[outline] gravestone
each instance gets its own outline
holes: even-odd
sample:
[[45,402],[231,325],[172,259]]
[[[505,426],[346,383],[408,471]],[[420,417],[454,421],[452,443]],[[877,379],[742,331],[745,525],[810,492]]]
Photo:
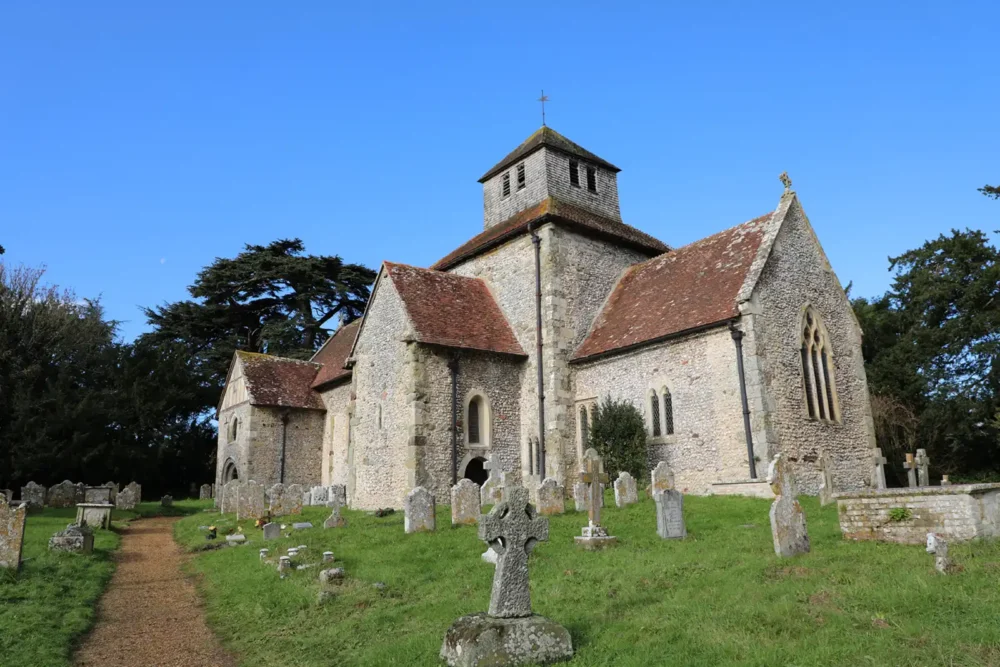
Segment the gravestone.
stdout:
[[199,500],[205,500],[213,498],[213,484],[202,484],[199,489]]
[[949,478],[949,475],[945,474],[942,477],[940,484],[942,486],[950,486],[953,484],[952,483]]
[[494,505],[500,502],[502,498],[502,490],[506,483],[506,473],[499,468],[499,464],[494,462],[494,458],[490,457],[483,465],[484,469],[489,472],[489,476],[480,489],[481,505]]
[[653,470],[651,474],[651,494],[660,491],[665,491],[675,489],[675,480],[673,472],[669,467],[666,461],[660,461]]
[[27,485],[21,488],[21,501],[25,503],[31,508],[39,508],[44,507],[46,503],[47,488],[32,481],[29,481]]
[[470,479],[461,479],[451,489],[451,509],[452,525],[475,525],[480,515],[480,486]]
[[47,506],[54,508],[65,508],[74,506],[77,502],[77,488],[75,484],[68,480],[66,480],[49,488],[47,495]]
[[657,534],[664,539],[684,539],[686,535],[686,526],[683,516],[683,494],[673,488],[663,491],[652,491],[656,510],[657,524]]
[[577,545],[589,550],[594,550],[612,546],[617,543],[617,537],[609,536],[605,528],[600,525],[600,511],[602,506],[601,497],[603,496],[602,485],[607,483],[609,479],[603,468],[603,461],[595,449],[591,448],[585,452],[582,462],[585,470],[580,474],[580,481],[587,485],[589,513],[589,519],[588,526],[582,527],[582,535],[574,538]]
[[108,530],[111,528],[113,504],[108,503],[81,503],[77,505],[76,525]]
[[94,544],[94,536],[93,531],[88,525],[74,524],[70,524],[67,528],[54,534],[50,539],[48,545],[48,549],[54,551],[63,551],[75,553],[92,553]]
[[240,481],[235,478],[224,485],[221,492],[220,513],[224,514],[237,512]]
[[908,487],[913,488],[917,487],[917,482],[916,469],[917,465],[913,454],[907,453],[903,466],[907,471]]
[[425,487],[417,486],[406,497],[404,503],[405,518],[404,523],[405,533],[411,533],[421,531],[434,531],[436,526],[435,511],[436,505],[434,496]]
[[537,492],[538,500],[538,505],[537,510],[539,514],[546,516],[565,513],[565,498],[564,487],[558,483],[556,479],[550,477],[545,479],[539,487]]
[[173,496],[168,494],[161,497],[161,507],[173,507]]
[[329,493],[328,502],[334,501],[338,502],[341,507],[347,506],[346,487],[345,485],[331,485],[329,488]]
[[254,520],[262,518],[267,514],[267,504],[265,498],[265,489],[263,485],[253,480],[240,483],[237,490],[237,504],[236,508],[237,520],[241,520],[250,519]]
[[341,515],[341,506],[338,500],[331,500],[326,503],[331,510],[331,515],[324,522],[324,528],[337,528],[346,526],[348,524]]
[[313,528],[313,524],[310,522],[297,522],[292,524],[292,528],[296,530],[300,530]]
[[779,557],[787,557],[809,552],[810,548],[804,513],[796,498],[794,479],[786,468],[783,456],[779,454],[774,457],[769,467],[768,482],[776,497],[770,509],[770,519],[775,552]]
[[123,510],[134,510],[139,502],[135,489],[131,483],[119,492],[116,499],[116,508]]
[[298,515],[302,513],[303,504],[307,493],[304,487],[299,484],[289,484],[285,489],[285,498],[283,501],[284,508],[287,514]]
[[97,487],[86,487],[84,494],[84,502],[88,504],[113,504],[112,491],[109,487],[103,486]]
[[285,508],[286,493],[285,486],[280,483],[275,483],[267,490],[267,498],[269,502],[269,511],[272,517],[282,516],[289,513]]
[[10,569],[17,570],[20,565],[28,505],[22,501],[17,507],[10,505],[4,497],[0,502],[0,569]]
[[637,487],[636,480],[626,471],[621,471],[618,478],[614,481],[614,489],[616,505],[620,508],[638,502]]
[[118,484],[113,482],[107,482],[103,485],[111,490],[111,502],[112,504],[116,503],[117,497],[119,490]]
[[497,555],[489,611],[462,617],[455,621],[446,634],[439,656],[451,666],[543,664],[570,659],[573,653],[569,632],[562,626],[546,618],[532,613],[528,573],[528,556],[537,543],[548,539],[548,520],[538,516],[528,501],[528,491],[522,487],[507,487],[503,498],[479,523],[479,537],[488,544]]
[[310,490],[310,506],[323,506],[329,501],[329,487],[323,486],[313,486]]
[[825,449],[821,454],[818,460],[818,465],[821,477],[818,493],[821,506],[825,506],[833,502],[833,481],[832,472],[833,464],[828,452]]
[[13,500],[13,490],[9,489],[0,489],[0,493],[6,500],[8,504],[12,504]]
[[947,574],[951,566],[951,562],[948,556],[948,544],[942,537],[934,533],[927,533],[926,553],[931,553],[935,555],[935,570],[942,574]]
[[870,460],[872,465],[871,488],[878,490],[885,490],[886,484],[884,466],[887,462],[887,458],[883,456],[880,448],[875,448],[871,450]]
[[263,540],[271,540],[280,538],[280,524],[273,522],[264,524],[263,529]]
[[922,487],[929,486],[929,464],[930,462],[925,449],[918,449],[916,454],[915,461],[917,468],[918,482],[918,486]]

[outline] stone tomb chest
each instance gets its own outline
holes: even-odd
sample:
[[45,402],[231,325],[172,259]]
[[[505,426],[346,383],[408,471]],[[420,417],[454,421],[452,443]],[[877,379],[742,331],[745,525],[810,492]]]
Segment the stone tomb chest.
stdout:
[[925,544],[927,533],[934,532],[949,541],[965,541],[980,537],[1000,537],[1000,483],[926,487],[897,488],[835,494],[842,534],[847,539],[884,541],[911,544]]

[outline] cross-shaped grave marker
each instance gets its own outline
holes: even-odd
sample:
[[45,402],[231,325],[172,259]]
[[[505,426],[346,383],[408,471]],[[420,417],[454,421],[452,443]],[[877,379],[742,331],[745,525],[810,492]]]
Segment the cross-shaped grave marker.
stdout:
[[494,506],[490,513],[481,516],[479,526],[479,538],[487,543],[498,554],[488,615],[499,618],[518,618],[532,616],[528,572],[528,556],[538,541],[548,540],[548,520],[537,516],[535,508],[528,503],[528,491],[522,487],[508,487],[501,502]]
[[872,479],[871,483],[872,487],[878,490],[885,490],[886,484],[884,466],[887,462],[887,458],[883,456],[880,448],[875,448],[871,451]]
[[916,468],[917,465],[913,454],[907,452],[905,461],[903,467],[907,470],[908,484],[909,487],[917,487]]
[[583,470],[580,474],[580,481],[588,485],[589,509],[589,525],[582,528],[582,535],[575,538],[576,543],[588,549],[597,549],[617,543],[617,537],[608,536],[607,532],[600,524],[600,518],[602,495],[601,485],[609,482],[609,476],[604,471],[602,459],[594,448],[589,448],[582,458]]
[[929,465],[930,461],[925,449],[918,449],[916,454],[915,461],[917,468],[918,482],[918,486],[929,486]]

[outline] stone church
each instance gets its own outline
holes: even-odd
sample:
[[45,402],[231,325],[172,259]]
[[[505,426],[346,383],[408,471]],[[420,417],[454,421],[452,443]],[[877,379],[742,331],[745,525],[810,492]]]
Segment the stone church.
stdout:
[[357,508],[398,507],[412,487],[423,485],[445,503],[456,479],[485,480],[485,461],[529,487],[550,476],[571,488],[577,477],[595,405],[606,398],[630,400],[645,416],[651,462],[667,461],[684,493],[767,495],[767,461],[783,451],[805,492],[815,492],[820,481],[815,461],[826,450],[835,464],[835,487],[856,490],[866,484],[868,450],[874,446],[874,433],[861,348],[861,332],[846,296],[788,180],[774,211],[676,249],[621,220],[617,186],[619,168],[544,126],[479,178],[484,194],[483,230],[426,269],[384,261],[363,317],[339,328],[309,362],[242,352],[235,353],[218,410],[217,484],[236,478],[309,485],[346,484],[349,505]]

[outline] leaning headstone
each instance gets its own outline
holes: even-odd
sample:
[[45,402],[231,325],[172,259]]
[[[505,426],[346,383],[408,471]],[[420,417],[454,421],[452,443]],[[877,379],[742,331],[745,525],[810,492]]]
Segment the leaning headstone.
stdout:
[[872,466],[871,473],[871,480],[870,484],[873,489],[880,490],[886,489],[886,483],[884,466],[887,462],[887,458],[883,456],[880,448],[873,448],[870,454],[870,461]]
[[199,489],[199,499],[204,500],[211,499],[213,495],[213,484],[202,484]]
[[564,487],[558,483],[556,479],[550,477],[545,479],[539,487],[537,492],[538,498],[538,505],[537,510],[539,514],[546,516],[564,513],[565,509],[564,491]]
[[917,487],[917,480],[916,471],[917,465],[913,454],[907,452],[903,467],[907,470],[908,487],[913,488]]
[[329,488],[324,486],[313,486],[310,490],[310,506],[323,506],[329,501]]
[[341,515],[341,505],[337,500],[327,501],[328,506],[331,510],[331,515],[324,522],[324,528],[337,528],[346,526],[346,522]]
[[621,471],[614,483],[614,489],[616,505],[621,508],[638,501],[636,480],[626,471]]
[[499,469],[499,463],[494,462],[494,458],[490,457],[483,465],[484,469],[488,471],[489,476],[480,489],[481,505],[493,505],[499,503],[502,498],[502,490],[506,483],[506,473]]
[[97,487],[85,487],[84,502],[90,504],[112,504],[112,498],[111,489],[105,486],[101,486]]
[[436,527],[436,520],[435,516],[436,504],[433,494],[423,487],[417,485],[406,497],[404,503],[405,518],[404,523],[405,532],[410,533],[422,531],[434,531]]
[[21,501],[25,503],[31,508],[39,508],[44,507],[46,503],[47,488],[32,481],[29,481],[27,485],[21,488]]
[[942,574],[947,574],[951,566],[951,562],[948,556],[948,545],[946,541],[938,535],[934,533],[928,533],[927,538],[926,549],[927,553],[935,554],[935,570]]
[[451,488],[451,509],[452,525],[475,525],[480,515],[480,486],[468,478],[461,480]]
[[265,498],[265,489],[263,485],[253,480],[249,480],[240,484],[238,488],[237,507],[237,520],[248,519],[259,519],[264,517],[267,513],[267,504]]
[[108,530],[111,528],[113,504],[108,503],[81,503],[77,505],[76,525]]
[[651,493],[655,493],[661,491],[671,490],[675,488],[675,480],[673,472],[669,467],[666,461],[660,461],[653,470],[651,474]]
[[139,502],[136,489],[131,483],[118,493],[116,500],[116,508],[123,510],[134,510]]
[[4,497],[0,502],[0,569],[18,569],[20,564],[28,505],[22,502],[16,507],[9,505]]
[[160,503],[162,507],[173,507],[173,496],[169,495],[164,495],[161,499],[161,503]]
[[821,477],[818,493],[821,506],[825,506],[833,502],[833,481],[832,472],[833,464],[828,452],[825,449],[820,455],[818,461],[818,465]]
[[929,486],[929,465],[930,461],[925,449],[918,449],[916,454],[915,461],[917,466],[918,486],[922,487]]
[[75,506],[77,502],[77,486],[69,480],[66,480],[49,488],[47,496],[47,506],[54,508],[63,508]]
[[657,534],[664,539],[684,539],[687,533],[683,515],[683,494],[673,488],[663,491],[653,491],[653,497],[656,509],[657,525]]
[[87,525],[70,524],[67,528],[54,534],[50,539],[48,545],[49,550],[70,552],[77,553],[92,553],[94,544],[94,535],[92,529]]
[[299,484],[289,484],[285,489],[285,499],[282,503],[287,514],[301,514],[305,497],[307,493],[304,487]]
[[280,525],[277,523],[272,522],[264,524],[263,528],[263,540],[269,540],[278,539],[280,536]]
[[776,497],[770,509],[770,519],[775,552],[778,556],[787,557],[809,552],[810,548],[804,512],[796,499],[794,480],[787,469],[782,454],[777,454],[769,465],[768,482]]
[[478,537],[490,545],[497,555],[489,612],[460,617],[448,630],[439,656],[451,666],[544,664],[570,659],[573,653],[569,632],[558,623],[532,613],[528,574],[528,556],[537,542],[548,540],[548,520],[537,516],[534,508],[528,502],[528,491],[521,487],[508,487],[501,502],[495,505],[489,514],[481,516]]

